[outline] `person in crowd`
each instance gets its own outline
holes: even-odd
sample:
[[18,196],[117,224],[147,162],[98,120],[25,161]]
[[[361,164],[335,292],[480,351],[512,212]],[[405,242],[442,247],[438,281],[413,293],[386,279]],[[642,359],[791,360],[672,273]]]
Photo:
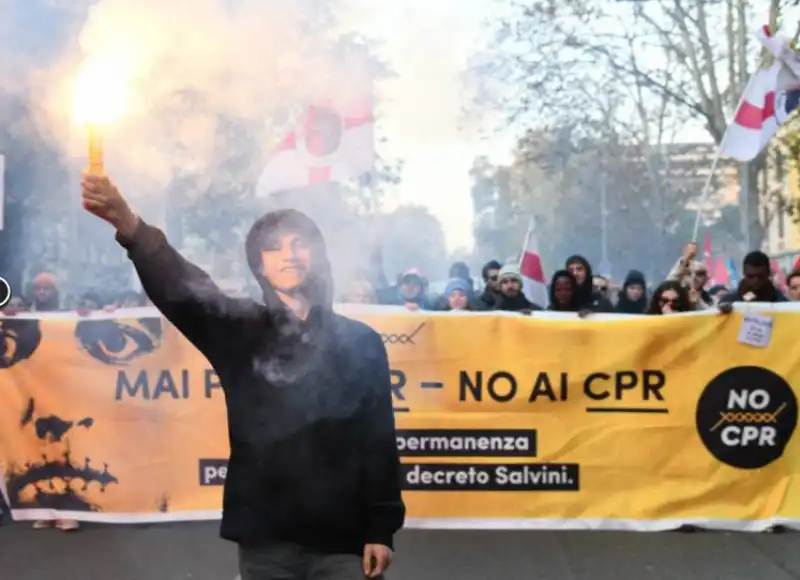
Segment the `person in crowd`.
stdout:
[[268,213],[255,222],[245,240],[247,263],[263,291],[263,302],[226,297],[206,273],[182,257],[167,241],[162,231],[140,220],[107,177],[84,176],[81,197],[86,210],[110,223],[117,231],[117,241],[127,250],[144,288],[162,314],[208,359],[220,378],[226,400],[231,450],[224,490],[221,536],[237,543],[241,580],[268,580],[276,578],[380,578],[391,562],[393,537],[404,523],[405,510],[400,487],[401,477],[391,396],[388,356],[380,335],[363,323],[335,314],[332,308],[332,273],[320,229],[305,215],[292,209]]
[[573,255],[568,258],[565,263],[565,268],[571,272],[577,281],[579,286],[578,299],[582,310],[589,310],[593,312],[601,312],[606,313],[613,312],[613,307],[609,299],[602,294],[596,291],[593,286],[593,275],[591,266],[587,260],[582,256],[578,255]]
[[469,267],[465,262],[459,261],[452,264],[449,271],[449,278],[452,279],[457,278],[465,281],[468,285],[469,291],[468,296],[469,300],[472,300],[474,296],[474,281],[471,276]]
[[786,282],[787,284],[788,297],[790,301],[800,301],[800,270],[795,270],[787,276]]
[[725,285],[721,284],[717,284],[712,286],[708,289],[708,294],[716,305],[722,297],[730,293],[730,291]]
[[60,303],[57,279],[54,274],[47,272],[43,272],[36,275],[32,281],[32,292],[33,296],[30,311],[35,312],[51,312],[60,310]]
[[472,305],[474,310],[492,310],[500,296],[500,291],[498,279],[499,272],[502,266],[497,260],[492,260],[483,265],[481,272],[484,288],[481,294],[475,297]]
[[646,282],[644,274],[637,270],[630,270],[626,277],[616,305],[616,312],[622,314],[644,314],[647,309],[648,305],[646,294]]
[[697,253],[697,246],[696,242],[691,242],[685,246],[683,256],[678,260],[673,268],[668,275],[667,279],[678,281],[688,289],[690,298],[700,308],[714,306],[714,300],[705,288],[709,281],[709,275],[706,265],[702,262],[695,260]]
[[5,308],[12,312],[25,312],[29,310],[29,306],[26,302],[24,298],[20,296],[12,296]]
[[81,295],[78,301],[78,311],[94,311],[102,309],[104,306],[104,302],[98,293],[94,291],[88,291]]
[[742,266],[742,279],[737,289],[719,299],[718,306],[722,312],[731,312],[733,302],[783,302],[787,301],[786,297],[777,289],[772,281],[770,259],[763,251],[752,251],[745,256]]
[[471,310],[470,301],[470,292],[471,288],[469,283],[461,278],[451,278],[448,282],[445,289],[443,297],[444,303],[440,305],[440,310],[451,311],[466,311]]
[[609,293],[610,283],[609,279],[602,275],[594,274],[592,278],[592,282],[594,291],[610,300]]
[[408,269],[400,278],[397,286],[388,288],[384,291],[379,293],[378,300],[380,304],[387,305],[402,305],[412,309],[425,309],[427,304],[425,291],[426,283],[421,273],[416,269]]
[[375,304],[376,300],[376,294],[371,283],[362,277],[353,281],[349,286],[347,291],[343,296],[341,302],[347,304]]
[[498,279],[500,294],[493,310],[505,311],[528,312],[533,311],[542,310],[541,306],[527,300],[522,291],[523,285],[523,280],[519,268],[515,265],[508,264],[502,267],[499,272]]
[[573,274],[567,269],[557,271],[552,275],[549,290],[550,303],[547,310],[562,312],[579,312],[581,309],[579,298],[579,285]]
[[659,285],[655,290],[646,313],[649,315],[661,315],[677,313],[690,312],[696,310],[696,306],[691,302],[687,288],[677,280],[667,280]]

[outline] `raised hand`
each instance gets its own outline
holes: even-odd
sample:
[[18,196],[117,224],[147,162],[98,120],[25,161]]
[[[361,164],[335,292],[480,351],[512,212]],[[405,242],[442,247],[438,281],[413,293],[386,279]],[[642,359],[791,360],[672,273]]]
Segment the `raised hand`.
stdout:
[[82,194],[82,204],[85,209],[94,215],[106,221],[116,228],[122,235],[128,237],[132,236],[138,225],[138,217],[133,213],[128,204],[116,186],[111,182],[107,176],[99,176],[84,174],[81,182]]

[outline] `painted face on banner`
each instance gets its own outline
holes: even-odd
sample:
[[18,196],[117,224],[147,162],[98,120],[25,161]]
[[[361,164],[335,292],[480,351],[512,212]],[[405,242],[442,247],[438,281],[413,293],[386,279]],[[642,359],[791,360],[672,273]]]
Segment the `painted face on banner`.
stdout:
[[309,111],[303,127],[302,141],[306,152],[309,156],[319,158],[331,156],[337,152],[341,144],[343,128],[342,119],[335,111],[325,108],[312,107]]

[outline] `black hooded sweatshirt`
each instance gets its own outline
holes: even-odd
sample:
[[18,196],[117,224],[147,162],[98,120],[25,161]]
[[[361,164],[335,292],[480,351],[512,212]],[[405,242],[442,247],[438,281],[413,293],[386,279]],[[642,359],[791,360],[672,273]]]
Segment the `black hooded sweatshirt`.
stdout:
[[[647,309],[648,303],[646,292],[646,281],[643,273],[636,270],[631,270],[626,277],[616,305],[616,312],[624,314],[644,314]],[[644,291],[641,297],[635,301],[629,299],[627,295],[627,288],[635,285],[640,285]]]
[[[141,221],[131,240],[117,239],[126,248],[146,292],[158,309],[204,354],[217,373],[226,397],[230,454],[223,498],[222,537],[248,548],[279,542],[295,543],[321,552],[362,554],[365,543],[392,546],[393,534],[403,526],[405,511],[400,492],[400,479],[387,354],[380,335],[364,324],[332,313],[332,275],[321,234],[309,217],[290,209],[266,214],[253,225],[246,242],[248,262],[263,291],[264,305],[249,299],[236,299],[225,296],[206,273],[180,256],[161,231]],[[268,237],[295,231],[311,242],[312,262],[305,290],[312,305],[307,321],[301,320],[285,307],[261,273],[261,252]]]
[[[550,303],[547,310],[562,312],[578,312],[581,310],[578,297],[578,283],[574,276],[567,270],[558,270],[553,274],[549,288],[549,299]],[[556,281],[561,278],[564,278],[568,280],[573,290],[573,295],[570,303],[565,305],[561,304],[557,301],[555,293],[556,287]]]
[[582,284],[579,284],[578,299],[579,306],[581,310],[588,310],[598,313],[610,313],[614,312],[613,306],[607,298],[594,290],[593,283],[593,274],[591,266],[587,260],[582,256],[578,255],[573,255],[566,260],[565,267],[577,262],[582,264],[586,271],[586,278]]

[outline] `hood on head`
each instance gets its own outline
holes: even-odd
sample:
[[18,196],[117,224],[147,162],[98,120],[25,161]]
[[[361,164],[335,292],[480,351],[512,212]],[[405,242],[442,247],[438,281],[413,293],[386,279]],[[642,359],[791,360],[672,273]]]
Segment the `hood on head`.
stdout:
[[423,287],[425,284],[425,280],[420,270],[414,268],[410,268],[401,275],[399,282],[401,284],[405,283],[410,284],[416,283]]
[[623,288],[626,288],[630,286],[637,285],[641,286],[644,289],[646,289],[646,280],[644,275],[642,272],[635,270],[631,270],[627,275],[623,284]]
[[444,295],[448,297],[455,291],[459,291],[466,295],[470,294],[471,288],[466,280],[459,278],[453,278],[448,281],[445,290]]
[[449,278],[459,278],[465,280],[470,280],[470,271],[468,266],[465,262],[459,261],[452,264],[449,271]]
[[565,269],[554,272],[551,278],[549,288],[549,297],[550,303],[555,310],[562,309],[562,306],[557,302],[555,294],[555,285],[557,280],[563,278],[569,280],[573,293],[571,304],[567,305],[567,309],[573,309],[577,310],[578,304],[578,292],[579,288],[576,280],[572,273]]
[[262,290],[264,302],[268,307],[283,307],[282,303],[262,272],[261,253],[269,237],[291,233],[296,233],[307,239],[311,248],[311,264],[307,279],[302,288],[313,307],[319,307],[331,311],[333,302],[333,283],[330,263],[328,259],[325,243],[321,233],[314,222],[306,215],[294,209],[284,209],[265,214],[253,224],[246,238],[245,247],[249,267]]
[[590,301],[594,291],[593,286],[593,272],[590,263],[582,255],[573,255],[568,258],[565,263],[565,268],[568,269],[571,264],[579,263],[583,265],[586,271],[586,278],[583,283],[579,283],[578,287],[579,289],[580,300],[582,304]]

